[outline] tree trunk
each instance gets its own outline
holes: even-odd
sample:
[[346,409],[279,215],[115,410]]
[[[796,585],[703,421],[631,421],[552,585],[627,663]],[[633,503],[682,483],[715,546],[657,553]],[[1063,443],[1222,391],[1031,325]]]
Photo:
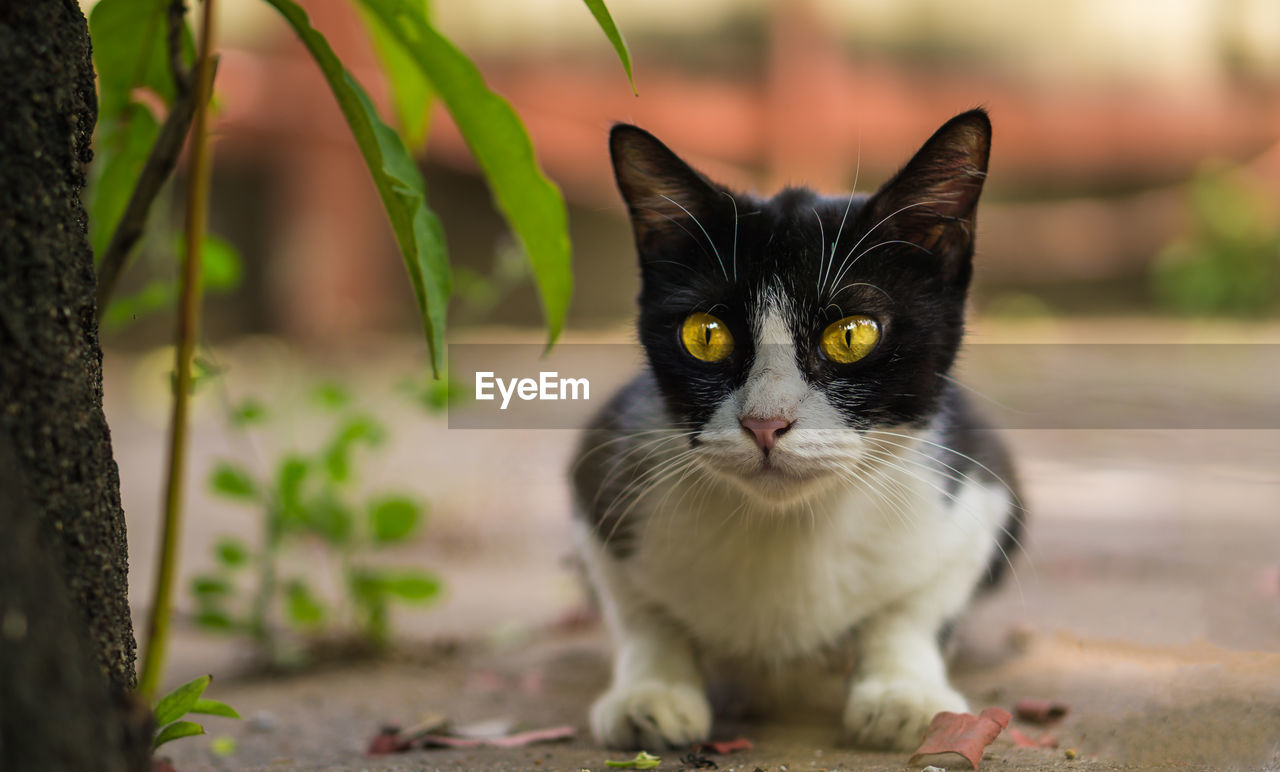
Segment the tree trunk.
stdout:
[[[117,700],[134,684],[135,645],[127,600],[127,552],[118,476],[102,406],[101,358],[94,305],[95,274],[80,197],[97,110],[87,25],[76,0],[3,0],[0,6],[0,447],[4,447],[0,563],[5,566],[0,594],[0,766],[7,768],[122,768],[108,765],[40,767],[10,765],[16,745],[31,745],[58,727],[39,723],[57,718],[42,706],[74,706],[77,694],[87,700],[80,713],[101,708],[101,695],[114,694]],[[112,746],[123,737],[120,725],[98,739]],[[95,717],[107,724],[120,718],[117,710]],[[76,651],[87,656],[88,669],[78,667]],[[102,756],[114,753],[110,747],[97,748]]]

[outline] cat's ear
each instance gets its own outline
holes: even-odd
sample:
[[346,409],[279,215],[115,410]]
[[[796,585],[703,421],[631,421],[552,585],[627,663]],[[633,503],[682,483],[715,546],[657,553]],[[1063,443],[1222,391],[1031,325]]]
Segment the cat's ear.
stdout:
[[709,216],[728,204],[723,191],[687,164],[650,133],[629,124],[616,124],[610,133],[610,150],[616,182],[627,205],[637,242],[642,248],[656,238],[669,234],[687,235],[693,226],[687,222],[693,218],[704,223]]
[[986,175],[991,142],[991,124],[984,109],[975,109],[952,118],[931,137],[902,169],[875,194],[865,209],[874,240],[898,239],[916,244],[940,259],[944,270],[953,277],[968,282],[976,208]]

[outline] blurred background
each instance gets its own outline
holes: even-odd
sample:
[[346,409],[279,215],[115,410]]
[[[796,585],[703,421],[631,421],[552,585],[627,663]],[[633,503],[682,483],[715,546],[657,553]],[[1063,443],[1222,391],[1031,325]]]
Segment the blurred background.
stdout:
[[[608,4],[631,49],[638,95],[633,95],[609,43],[578,0],[433,0],[434,19],[522,116],[545,170],[569,201],[576,287],[564,342],[629,342],[637,283],[630,232],[609,171],[605,136],[615,120],[643,125],[718,182],[766,193],[793,182],[831,193],[879,186],[947,117],[980,104],[990,111],[996,136],[980,213],[973,337],[986,342],[1280,343],[1280,5],[1271,0],[1164,0],[1160,2],[943,0],[614,0]],[[231,464],[255,486],[281,490],[290,456],[330,453],[354,415],[377,418],[378,442],[346,441],[356,473],[331,481],[353,514],[367,497],[391,491],[420,503],[414,539],[389,543],[379,560],[431,567],[444,586],[432,611],[392,611],[404,636],[513,635],[581,606],[581,592],[566,565],[569,500],[564,476],[574,432],[448,430],[440,389],[430,384],[412,293],[376,192],[331,95],[294,35],[264,3],[223,2],[211,230],[237,252],[205,302],[203,366],[211,381],[198,394],[183,570],[188,578],[226,569],[215,547],[226,534],[261,550],[265,506],[217,470]],[[1245,649],[1275,649],[1280,638],[1280,433],[1265,423],[1257,430],[1014,431],[1034,520],[1017,587],[984,609],[974,634],[1028,625],[1153,644],[1213,643]],[[124,278],[119,304],[105,326],[107,401],[129,518],[135,604],[148,595],[160,491],[171,315],[159,290],[176,273],[169,238],[156,237]],[[457,272],[449,338],[455,342],[540,342],[544,336],[538,302],[518,251],[458,133],[442,109],[431,116],[429,144],[419,160]],[[308,0],[301,5],[389,116],[387,89],[365,29],[347,2]],[[309,578],[308,597],[322,606],[332,543],[301,540],[280,573]],[[601,395],[638,366],[635,348],[619,345],[616,360],[585,363]],[[188,618],[217,627],[209,584],[182,596]],[[296,592],[282,600],[281,613],[305,629],[308,608]],[[205,662],[213,645],[193,634],[178,656]],[[1274,377],[1242,386],[1263,402],[1277,394]],[[1028,373],[1022,386],[1055,393]],[[172,228],[181,206],[170,199]]]

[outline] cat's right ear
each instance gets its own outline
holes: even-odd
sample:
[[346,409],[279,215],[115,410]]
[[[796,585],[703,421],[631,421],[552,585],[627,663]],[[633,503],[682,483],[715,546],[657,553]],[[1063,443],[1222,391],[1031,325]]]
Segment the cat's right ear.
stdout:
[[616,181],[628,209],[638,245],[642,248],[671,233],[683,235],[696,231],[691,220],[704,221],[721,206],[726,205],[724,192],[687,164],[650,133],[630,124],[615,124],[610,135],[610,151]]

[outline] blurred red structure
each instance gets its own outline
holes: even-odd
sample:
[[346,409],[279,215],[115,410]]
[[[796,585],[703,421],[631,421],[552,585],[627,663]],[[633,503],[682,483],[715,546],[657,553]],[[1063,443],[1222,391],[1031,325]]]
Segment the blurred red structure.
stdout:
[[[833,192],[848,188],[860,166],[860,190],[874,186],[950,115],[978,104],[990,109],[997,133],[981,245],[986,273],[1014,282],[1095,279],[1135,272],[1179,226],[1182,199],[1171,185],[1186,178],[1206,156],[1245,161],[1273,148],[1264,168],[1277,175],[1280,101],[1276,89],[1240,88],[1178,93],[1119,84],[1110,88],[1045,88],[1014,73],[907,66],[847,51],[802,2],[779,2],[767,26],[765,59],[758,71],[739,75],[701,74],[678,68],[641,42],[633,48],[640,98],[633,97],[614,61],[585,68],[580,61],[511,57],[479,60],[493,88],[508,98],[525,121],[547,173],[561,185],[571,203],[618,211],[604,145],[608,125],[620,119],[646,126],[714,177],[734,186],[768,191],[793,181]],[[220,159],[271,170],[273,222],[268,279],[275,325],[304,339],[321,340],[389,323],[387,293],[404,294],[391,240],[373,187],[324,81],[284,25],[267,51],[227,51],[218,78],[225,105],[218,127]],[[347,3],[304,2],[334,47],[380,102],[385,95],[366,35]],[[459,134],[442,111],[432,130],[429,160],[468,173],[475,169]],[[1110,190],[1105,203],[1088,198]]]

